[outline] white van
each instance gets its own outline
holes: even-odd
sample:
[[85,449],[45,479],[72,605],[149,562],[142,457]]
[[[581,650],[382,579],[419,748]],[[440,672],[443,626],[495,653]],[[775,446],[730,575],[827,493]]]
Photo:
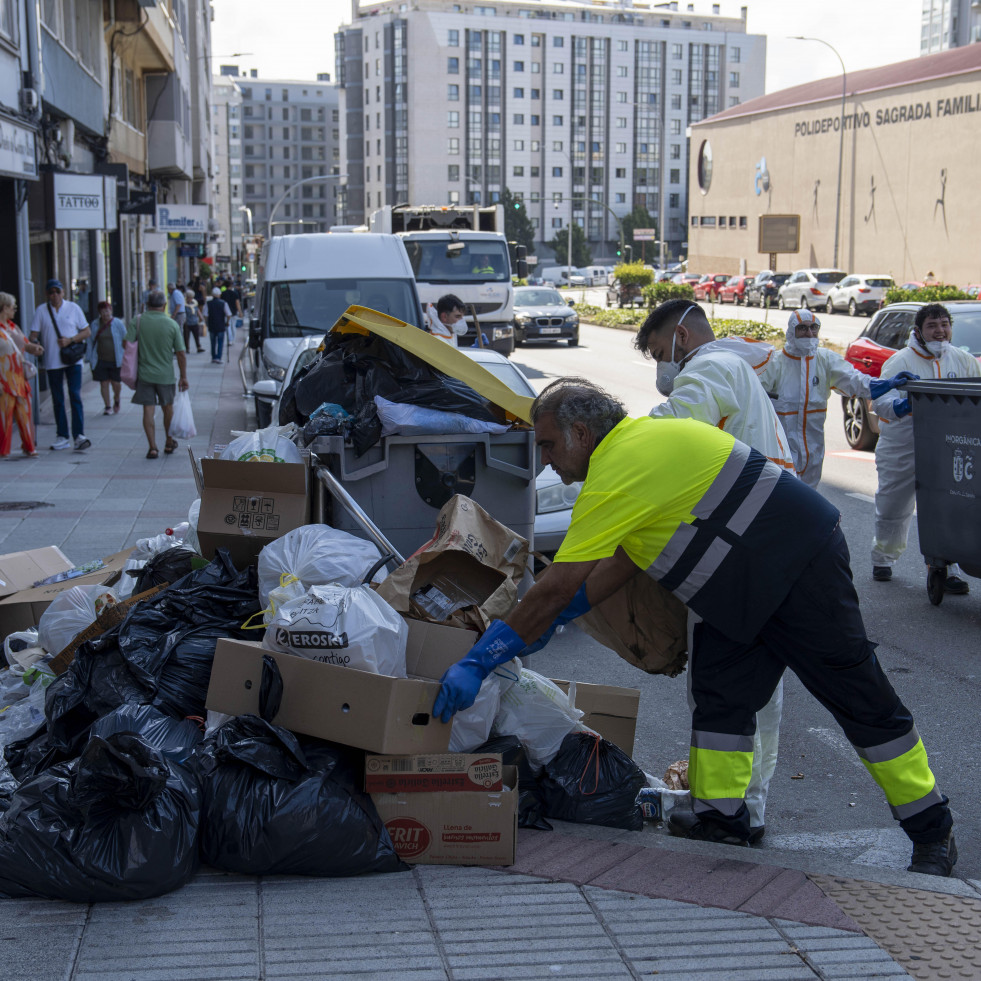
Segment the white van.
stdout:
[[587,286],[606,285],[609,267],[593,265],[593,266],[582,267],[581,271]]
[[536,275],[541,277],[547,284],[554,286],[560,286],[571,285],[576,277],[582,277],[581,271],[576,267],[571,267],[571,271],[567,266],[557,267],[547,267],[537,272]]
[[[250,322],[249,343],[253,384],[268,379],[282,383],[300,337],[324,335],[351,304],[361,304],[422,328],[422,310],[413,273],[402,239],[395,235],[365,233],[355,234],[320,233],[276,236],[264,244],[260,258],[256,296]],[[243,367],[242,378],[247,394],[254,394]],[[261,409],[256,399],[257,415]]]

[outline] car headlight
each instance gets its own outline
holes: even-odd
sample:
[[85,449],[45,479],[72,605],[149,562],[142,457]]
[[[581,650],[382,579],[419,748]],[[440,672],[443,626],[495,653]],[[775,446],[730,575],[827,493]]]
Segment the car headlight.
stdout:
[[548,513],[572,508],[578,496],[582,486],[581,481],[568,485],[560,483],[536,490],[536,512],[540,514]]
[[286,374],[286,368],[264,361],[264,366],[269,377],[277,381],[284,381]]
[[493,339],[496,340],[503,339],[512,336],[513,332],[513,328],[509,325],[504,327],[495,327],[493,330]]
[[579,316],[575,313],[570,314],[566,315],[566,319],[567,323],[574,326],[579,324]]
[[516,318],[517,323],[522,326],[528,326],[532,324],[534,318],[529,315],[517,315]]

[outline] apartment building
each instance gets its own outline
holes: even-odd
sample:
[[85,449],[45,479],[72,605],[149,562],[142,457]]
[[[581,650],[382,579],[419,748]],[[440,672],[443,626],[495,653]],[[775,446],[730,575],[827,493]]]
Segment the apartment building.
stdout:
[[499,199],[505,187],[524,202],[541,244],[575,221],[584,227],[595,255],[612,255],[618,240],[617,219],[639,205],[647,209],[664,232],[662,256],[673,257],[685,251],[688,187],[689,125],[764,92],[765,37],[746,33],[746,7],[738,18],[719,16],[719,5],[561,0],[497,0],[467,5],[446,0],[383,0],[366,5],[353,0],[351,20],[334,38],[345,133],[341,168],[347,176],[341,203],[343,223],[363,222],[381,205],[401,203],[490,203]]
[[[327,231],[336,220],[336,200],[341,179],[338,92],[328,73],[318,74],[314,81],[267,79],[258,77],[256,70],[240,76],[234,66],[223,70],[237,85],[241,94],[242,198],[244,206],[250,209],[255,233],[264,235]],[[290,191],[294,184],[313,178],[329,178],[310,182]]]
[[981,2],[977,0],[923,0],[921,26],[920,53],[924,55],[963,46],[981,41]]
[[242,96],[237,80],[238,69],[233,66],[221,66],[221,74],[213,79],[212,132],[214,151],[213,214],[218,227],[215,237],[218,244],[215,260],[220,273],[240,273],[247,244],[244,237],[252,233],[243,195]]

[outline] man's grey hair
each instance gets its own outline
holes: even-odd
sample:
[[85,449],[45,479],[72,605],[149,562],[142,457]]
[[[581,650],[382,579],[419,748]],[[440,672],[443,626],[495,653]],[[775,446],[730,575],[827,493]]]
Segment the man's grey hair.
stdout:
[[153,290],[148,294],[147,301],[148,308],[157,309],[165,308],[167,304],[167,300],[163,291],[157,290]]
[[565,377],[558,379],[547,386],[532,403],[531,415],[533,424],[545,413],[553,413],[558,427],[569,441],[572,425],[577,422],[584,424],[596,439],[597,443],[627,416],[623,403],[587,379],[580,377]]

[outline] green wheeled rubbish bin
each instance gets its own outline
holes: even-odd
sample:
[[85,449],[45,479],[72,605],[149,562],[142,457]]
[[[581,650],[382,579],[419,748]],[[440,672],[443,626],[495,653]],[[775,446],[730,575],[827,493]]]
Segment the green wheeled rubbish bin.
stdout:
[[931,603],[939,606],[943,597],[947,565],[956,561],[969,576],[981,577],[981,379],[927,379],[906,384],[913,411],[916,502],[920,549],[928,566],[927,591]]

